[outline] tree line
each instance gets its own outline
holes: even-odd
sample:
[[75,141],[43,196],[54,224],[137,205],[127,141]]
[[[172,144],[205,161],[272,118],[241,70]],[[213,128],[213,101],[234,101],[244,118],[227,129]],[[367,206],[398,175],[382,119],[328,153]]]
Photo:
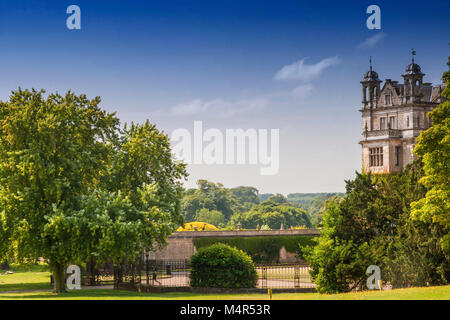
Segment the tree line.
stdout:
[[216,183],[205,180],[199,180],[196,188],[192,188],[185,191],[181,202],[182,210],[186,222],[198,221],[210,223],[217,227],[226,229],[235,228],[240,223],[244,229],[279,229],[282,224],[284,228],[297,227],[311,228],[320,224],[322,213],[325,209],[325,202],[332,197],[338,197],[342,194],[336,193],[300,194],[290,194],[286,197],[281,194],[260,194],[255,187],[242,186],[233,188],[226,188],[220,183]]

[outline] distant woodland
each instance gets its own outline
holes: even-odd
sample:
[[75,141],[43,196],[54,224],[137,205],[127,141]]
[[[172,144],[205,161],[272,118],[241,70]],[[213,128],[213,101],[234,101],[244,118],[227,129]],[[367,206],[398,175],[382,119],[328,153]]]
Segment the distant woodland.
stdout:
[[295,193],[285,196],[281,194],[260,194],[255,187],[242,186],[233,188],[226,188],[221,184],[199,179],[196,188],[186,190],[182,199],[182,211],[186,222],[199,221],[212,224],[219,228],[226,229],[236,228],[239,223],[246,229],[279,229],[282,224],[284,228],[311,228],[320,226],[322,215],[325,210],[326,202],[331,198],[343,197],[344,193]]

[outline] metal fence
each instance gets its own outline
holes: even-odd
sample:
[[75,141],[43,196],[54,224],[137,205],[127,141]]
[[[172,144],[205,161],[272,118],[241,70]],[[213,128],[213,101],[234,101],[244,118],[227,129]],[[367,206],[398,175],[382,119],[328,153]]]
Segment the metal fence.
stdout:
[[102,264],[98,265],[94,263],[88,263],[82,273],[83,275],[81,280],[83,286],[92,286],[113,285],[117,287],[119,283],[128,283],[133,285],[141,282],[147,275],[142,271],[145,261],[138,259],[137,261],[129,263],[123,263],[119,266],[115,266],[111,263]]
[[146,269],[145,271],[146,275],[145,279],[142,279],[141,283],[152,286],[173,287],[186,287],[190,286],[190,274],[191,268],[189,260],[181,260],[161,261],[149,260],[146,264]]
[[256,267],[258,277],[257,288],[313,288],[316,286],[312,282],[311,278],[309,273],[310,267],[303,265],[261,265]]
[[[113,272],[108,268],[98,269],[95,274],[98,281],[95,282],[96,285],[107,284],[115,284],[113,275],[123,283],[134,285],[138,284],[156,287],[190,287],[190,280],[191,266],[189,260],[145,260],[133,264],[123,265],[120,269]],[[310,267],[298,264],[280,265],[271,264],[269,265],[257,265],[256,268],[258,278],[257,283],[257,288],[315,288],[315,284],[313,284],[309,273]]]
[[114,284],[114,269],[112,263],[108,263],[100,265],[95,264],[94,262],[89,262],[91,263],[87,263],[84,270],[82,270],[82,285],[87,286],[92,286],[109,285]]
[[[257,265],[256,269],[258,277],[257,288],[314,288],[315,286],[311,280],[309,272],[310,268],[304,265]],[[167,287],[186,287],[190,286],[190,275],[191,267],[188,260],[176,261],[151,261],[147,264],[146,277],[141,279],[141,283],[152,286]]]

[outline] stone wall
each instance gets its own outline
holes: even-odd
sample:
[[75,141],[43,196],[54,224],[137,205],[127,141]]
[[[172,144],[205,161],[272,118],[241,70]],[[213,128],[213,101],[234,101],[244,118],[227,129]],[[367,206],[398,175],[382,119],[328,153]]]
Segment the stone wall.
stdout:
[[[190,258],[196,251],[193,239],[206,237],[215,238],[238,237],[252,237],[275,236],[297,236],[301,235],[308,236],[314,236],[319,235],[319,230],[315,229],[304,229],[302,230],[251,230],[215,231],[188,231],[176,232],[167,239],[168,244],[165,248],[149,255],[151,259],[160,260],[189,260]],[[295,253],[286,252],[286,250],[283,246],[280,251],[280,262],[284,263],[289,262],[295,262],[296,258]]]

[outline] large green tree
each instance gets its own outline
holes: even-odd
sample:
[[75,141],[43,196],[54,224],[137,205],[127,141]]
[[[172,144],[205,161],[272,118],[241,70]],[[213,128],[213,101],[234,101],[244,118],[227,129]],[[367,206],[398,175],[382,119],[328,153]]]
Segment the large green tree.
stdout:
[[[429,190],[424,198],[412,204],[412,216],[417,220],[436,223],[442,226],[446,232],[441,239],[441,246],[450,258],[450,100],[446,100],[428,115],[431,120],[433,125],[419,136],[414,152],[423,159],[425,174],[421,181]],[[443,74],[443,80],[446,86],[442,94],[444,98],[450,99],[450,70]],[[450,56],[447,64],[450,69]]]
[[57,292],[64,290],[63,286],[65,266],[80,254],[69,240],[76,236],[69,229],[57,230],[53,229],[55,214],[62,220],[64,215],[80,207],[79,196],[98,183],[100,175],[106,171],[111,158],[111,146],[119,121],[114,115],[99,109],[100,97],[90,100],[84,95],[78,96],[69,91],[66,95],[51,94],[44,98],[44,91],[19,90],[13,92],[9,101],[0,103],[0,204],[1,212],[0,221],[2,237],[6,237],[3,243],[3,252],[20,260],[43,257],[49,260],[54,275]]
[[[97,201],[97,205],[89,207],[105,213],[103,223],[97,224],[97,233],[92,237],[93,243],[97,243],[99,247],[97,251],[87,257],[91,265],[109,261],[114,262],[115,276],[115,284],[122,282],[122,264],[127,263],[133,263],[140,258],[143,249],[147,252],[161,248],[166,242],[166,238],[178,228],[184,221],[181,211],[182,180],[187,176],[184,163],[176,161],[172,155],[168,136],[159,130],[147,120],[144,124],[132,124],[123,128],[119,138],[115,140],[111,164],[108,168],[107,174],[103,176],[96,196],[87,198],[89,204]],[[135,212],[133,214],[121,215],[113,212],[127,212],[120,207],[124,203],[130,204]],[[103,234],[109,234],[108,251],[104,245]],[[107,199],[120,199],[114,202]],[[111,209],[118,206],[117,210]]]
[[399,174],[384,175],[358,174],[355,180],[347,181],[347,193],[345,197],[330,199],[323,217],[323,230],[314,248],[303,248],[303,253],[311,264],[313,277],[318,286],[318,291],[327,293],[348,291],[358,287],[363,287],[367,278],[365,272],[368,265],[375,264],[381,268],[383,280],[389,282],[395,287],[432,284],[436,285],[449,283],[450,277],[450,264],[439,243],[439,238],[446,233],[440,225],[431,222],[415,221],[411,218],[411,203],[424,197],[427,189],[418,182],[423,173],[420,161],[416,161]]
[[153,185],[145,185],[135,191],[140,199],[137,207],[130,197],[126,196],[121,192],[109,192],[105,190],[93,190],[80,198],[80,210],[75,210],[69,213],[57,212],[52,218],[53,223],[49,227],[55,232],[66,229],[77,236],[68,237],[66,242],[77,249],[80,254],[77,260],[83,262],[89,262],[89,266],[101,263],[112,262],[114,266],[114,272],[115,286],[122,282],[122,266],[126,264],[131,265],[141,258],[142,250],[153,251],[155,244],[163,245],[167,236],[174,232],[179,223],[175,221],[171,212],[154,204],[158,202],[158,189]]
[[223,228],[225,225],[225,220],[223,215],[220,211],[214,210],[210,210],[205,208],[201,208],[198,212],[195,217],[195,220],[201,222],[205,222],[213,225],[219,228]]
[[176,225],[182,225],[184,221],[181,213],[182,181],[187,177],[186,166],[183,162],[176,161],[172,153],[168,136],[158,129],[147,120],[144,124],[131,124],[128,128],[126,124],[118,140],[115,144],[111,165],[108,169],[107,175],[103,178],[101,186],[109,191],[120,192],[128,197],[133,204],[140,210],[148,209],[148,204],[143,205],[142,198],[138,190],[148,185],[153,186],[154,196],[149,206],[156,207],[170,214],[173,221]]
[[227,222],[235,210],[235,208],[239,206],[238,201],[229,190],[220,183],[216,183],[201,179],[197,181],[198,189],[189,189],[182,201],[182,210],[186,220],[188,222],[194,221],[197,214],[201,209],[205,208],[209,210],[216,210],[222,213]]
[[237,204],[233,208],[233,212],[239,211],[243,212],[244,211],[248,211],[254,205],[259,203],[258,191],[255,187],[242,186],[229,189],[232,194],[236,200]]
[[347,181],[346,189],[347,193],[346,198],[328,202],[328,206],[323,218],[323,230],[316,246],[304,253],[312,268],[311,274],[318,287],[318,291],[328,293],[349,291],[361,285],[365,276],[365,270],[371,264],[379,264],[380,258],[375,249],[374,241],[379,234],[390,234],[393,221],[392,216],[393,209],[387,208],[371,175],[357,174],[356,180]]
[[135,259],[143,249],[152,250],[154,244],[163,244],[166,237],[176,229],[183,221],[180,210],[181,180],[186,176],[185,165],[174,160],[171,151],[168,137],[148,122],[143,125],[132,125],[120,132],[118,128],[119,121],[115,116],[99,109],[100,98],[89,100],[84,96],[77,96],[70,92],[63,96],[51,93],[46,99],[43,92],[20,90],[12,93],[10,101],[0,104],[0,120],[2,134],[0,138],[0,237],[2,241],[0,254],[22,260],[43,257],[49,261],[55,280],[55,291],[64,291],[64,272],[67,264],[91,261],[102,262],[113,261],[115,265]]

